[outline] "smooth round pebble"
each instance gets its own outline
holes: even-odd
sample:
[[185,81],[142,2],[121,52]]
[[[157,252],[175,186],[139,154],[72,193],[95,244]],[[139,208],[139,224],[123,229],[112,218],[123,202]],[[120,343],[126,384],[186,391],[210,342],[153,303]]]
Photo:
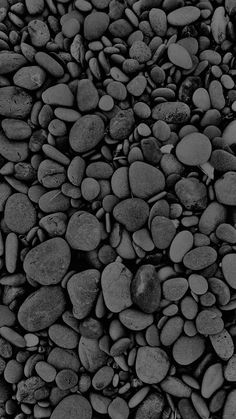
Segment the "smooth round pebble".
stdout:
[[145,346],[139,348],[137,352],[135,367],[138,378],[147,384],[155,384],[161,382],[166,376],[168,372],[170,366],[170,362],[168,357],[166,353],[163,349]]
[[87,212],[83,211],[78,211],[73,214],[70,219],[67,228],[66,234],[66,238],[70,246],[74,249],[85,251],[90,251],[95,249],[99,245],[101,238],[101,230],[99,222],[97,218],[93,215]]
[[178,364],[185,366],[190,365],[201,357],[205,349],[205,341],[202,337],[198,336],[191,337],[185,336],[181,336],[175,343],[173,347],[173,357]]
[[204,134],[198,133],[191,133],[182,138],[177,145],[176,150],[176,155],[179,161],[189,166],[195,166],[203,164],[207,162],[211,154],[212,148],[210,140]]
[[15,193],[10,196],[7,201],[5,206],[4,215],[4,219],[9,229],[14,232],[20,234],[24,234],[28,232],[36,223],[36,212],[34,207],[29,199],[26,194],[19,193]]

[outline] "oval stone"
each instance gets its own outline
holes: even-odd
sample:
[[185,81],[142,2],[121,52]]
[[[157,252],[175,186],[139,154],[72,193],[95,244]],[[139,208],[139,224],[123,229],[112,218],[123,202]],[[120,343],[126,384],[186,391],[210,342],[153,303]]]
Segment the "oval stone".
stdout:
[[0,87],[0,114],[1,116],[17,118],[23,119],[27,117],[31,110],[33,102],[32,96],[25,91],[25,90],[20,87],[10,86]]
[[135,198],[129,198],[120,202],[114,207],[113,211],[113,215],[116,220],[117,221],[125,226],[128,231],[133,232],[138,230],[143,227],[147,220],[149,215],[149,208],[147,203],[143,199]]
[[149,326],[153,323],[153,315],[151,314],[144,313],[138,310],[130,308],[128,308],[119,313],[119,318],[122,324],[128,329],[134,331],[138,331],[146,329]]
[[18,320],[20,324],[24,329],[28,331],[33,332],[39,331],[48,327],[56,321],[62,314],[65,309],[66,303],[64,294],[62,290],[59,286],[43,286],[38,290],[33,293],[26,298],[20,307],[18,313]]
[[222,260],[222,271],[224,275],[224,277],[227,283],[234,289],[236,289],[236,274],[235,276],[236,268],[236,254],[232,253],[228,253],[230,254],[225,255]]
[[182,262],[183,258],[188,251],[192,248],[193,244],[193,237],[192,233],[187,230],[183,230],[176,235],[173,240],[170,247],[169,254],[170,259],[175,263],[178,263]]
[[212,247],[208,246],[203,246],[192,249],[184,256],[183,262],[185,266],[189,269],[194,270],[201,270],[209,266],[215,262],[217,258],[217,252]]
[[90,404],[86,398],[80,395],[74,395],[74,394],[66,397],[61,401],[58,404],[55,408],[50,417],[52,419],[92,419],[92,408]]
[[104,300],[107,307],[112,313],[117,313],[131,306],[132,304],[131,296],[130,292],[130,288],[132,277],[132,272],[121,263],[119,262],[113,262],[106,266],[102,273],[101,279],[101,283],[103,294]]
[[73,306],[73,314],[75,318],[80,319],[87,317],[92,309],[98,294],[99,290],[100,276],[100,272],[95,269],[89,269],[84,271],[74,274],[69,280],[67,284],[67,288],[70,299]]
[[92,149],[97,146],[97,145],[102,139],[104,135],[104,129],[105,129],[103,120],[99,116],[95,115],[85,115],[78,119],[72,127],[70,132],[69,139],[70,145],[73,150],[78,153],[84,153]]
[[101,231],[100,224],[98,220],[94,215],[84,211],[78,211],[72,215],[69,221],[67,228],[66,234],[66,238],[70,246],[74,249],[85,251],[89,251],[93,250],[97,247],[100,242],[101,238]]
[[161,290],[160,281],[154,266],[149,264],[150,265],[142,265],[138,270],[135,275],[134,279],[132,280],[131,287],[131,295],[133,303],[137,305],[141,310],[147,313],[152,313],[158,310],[160,304],[161,294]]
[[12,162],[16,163],[21,162],[27,159],[29,151],[28,143],[23,141],[9,141],[1,131],[0,133],[0,155],[10,162]]
[[148,384],[155,384],[161,382],[166,376],[168,372],[170,365],[169,359],[165,351],[159,348],[145,346],[139,348],[137,353],[136,362],[135,366],[137,375],[139,379]]
[[172,64],[176,65],[178,67],[188,70],[192,68],[193,64],[191,57],[188,51],[181,45],[176,43],[173,43],[169,45],[167,53],[168,53],[168,57]]
[[165,184],[165,178],[163,174],[160,170],[153,166],[141,161],[137,161],[132,163],[129,169],[129,175],[130,187],[133,195],[137,197],[145,199],[151,197],[156,194],[164,190]]
[[236,419],[236,389],[233,389],[228,395],[224,406],[222,419]]
[[216,180],[215,185],[215,191],[217,200],[221,203],[225,205],[234,206],[236,205],[236,172],[230,171],[224,174],[220,179]]
[[194,132],[187,135],[181,139],[176,148],[176,155],[179,161],[189,166],[196,166],[205,163],[209,160],[211,154],[212,148],[211,143],[207,136],[203,134]]
[[155,245],[158,249],[163,249],[161,250],[168,248],[175,235],[176,231],[176,228],[174,224],[170,219],[163,216],[156,216],[152,219],[151,226],[151,232],[153,241]]
[[173,347],[173,356],[176,362],[181,365],[189,365],[191,364],[201,357],[205,349],[205,341],[202,337],[198,336],[191,337],[185,336],[181,336],[175,343]]
[[27,276],[34,281],[35,281],[42,285],[54,285],[60,282],[66,273],[69,267],[71,258],[71,254],[70,249],[66,241],[60,237],[56,237],[46,241],[31,249],[27,254],[24,260],[24,270]]
[[194,22],[199,19],[200,15],[200,10],[198,7],[192,6],[186,6],[178,8],[177,8],[168,14],[167,19],[169,24],[175,26],[185,26],[190,24]]
[[10,196],[7,201],[5,207],[4,216],[4,220],[8,228],[12,231],[19,234],[26,234],[36,223],[36,211],[28,197],[22,193],[15,193]]
[[89,339],[85,337],[82,336],[79,343],[78,351],[80,360],[82,364],[86,371],[93,373],[106,364],[107,360],[108,357],[106,353],[102,351],[99,347],[98,341],[95,339]]
[[159,104],[154,107],[152,112],[152,116],[154,120],[162,120],[168,123],[181,124],[188,121],[190,117],[190,109],[188,105],[182,102],[164,102]]
[[198,315],[196,318],[196,327],[199,333],[205,335],[214,335],[221,332],[222,331],[224,327],[224,323],[221,317],[216,313],[212,310],[202,310]]

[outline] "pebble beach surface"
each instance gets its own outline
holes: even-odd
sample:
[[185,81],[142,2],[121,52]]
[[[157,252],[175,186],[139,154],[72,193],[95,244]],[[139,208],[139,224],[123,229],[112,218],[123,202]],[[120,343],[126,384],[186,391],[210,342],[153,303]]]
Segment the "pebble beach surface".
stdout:
[[0,419],[236,419],[236,77],[236,0],[0,0]]

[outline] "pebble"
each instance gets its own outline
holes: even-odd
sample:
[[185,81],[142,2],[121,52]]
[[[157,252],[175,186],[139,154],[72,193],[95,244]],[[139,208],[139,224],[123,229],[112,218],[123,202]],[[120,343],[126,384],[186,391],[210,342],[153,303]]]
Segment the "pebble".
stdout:
[[27,63],[26,59],[22,54],[16,53],[12,51],[1,51],[0,54],[0,75],[11,73],[16,71]]
[[77,273],[71,276],[67,284],[67,288],[70,299],[73,306],[73,313],[74,317],[78,319],[82,319],[89,315],[92,309],[98,294],[99,290],[98,285],[99,285],[100,275],[99,271],[95,269],[90,269]]
[[18,119],[8,118],[2,120],[2,128],[6,136],[9,140],[14,140],[19,141],[27,139],[31,136],[32,132],[31,127],[24,121]]
[[196,318],[196,326],[199,333],[205,335],[214,335],[221,332],[224,328],[224,324],[222,318],[213,311],[211,310],[201,310]]
[[156,271],[153,265],[142,265],[137,271],[131,283],[131,296],[133,303],[137,305],[143,312],[148,313],[152,313],[158,310],[160,304],[161,294],[161,288],[159,279]]
[[50,87],[43,91],[42,95],[42,99],[45,104],[60,106],[71,107],[73,106],[74,98],[74,97],[71,91],[67,85],[63,83],[59,83],[59,84]]
[[145,346],[139,348],[137,352],[135,367],[138,378],[147,384],[155,384],[161,382],[166,376],[168,372],[170,366],[170,362],[168,357],[166,353],[163,349]]
[[143,198],[144,199],[149,198],[156,194],[157,194],[163,190],[165,186],[165,179],[163,174],[160,170],[153,166],[143,162],[135,161],[137,162],[132,163],[129,169],[129,180],[131,191],[133,195],[139,198]]
[[152,419],[156,418],[160,418],[164,408],[165,402],[162,394],[158,392],[153,393],[147,395],[147,396],[138,407],[135,414],[135,419],[149,418]]
[[59,283],[62,279],[66,273],[69,267],[71,258],[71,254],[70,249],[68,245],[64,239],[57,237],[55,237],[40,244],[32,249],[28,252],[24,261],[24,270],[28,277],[33,280],[42,285],[55,285]]
[[102,12],[95,12],[88,15],[87,15],[84,21],[84,37],[89,41],[95,40],[100,38],[104,33],[107,29],[109,24],[109,17],[106,13]]
[[193,64],[191,57],[188,51],[184,47],[179,44],[175,43],[169,45],[168,50],[168,57],[172,64],[176,65],[178,67],[188,70],[192,68]]
[[149,208],[147,203],[143,199],[137,198],[128,198],[116,204],[113,210],[113,215],[116,221],[117,221],[126,227],[127,231],[134,232],[140,229],[146,222],[148,218],[149,212]]
[[44,361],[38,361],[35,366],[35,370],[41,379],[42,378],[45,382],[49,383],[54,381],[57,373],[55,368],[51,365],[48,363]]
[[235,172],[231,171],[228,171],[220,178],[215,182],[215,192],[217,200],[221,203],[225,205],[232,206],[234,206],[236,202],[236,191],[235,182],[236,176]]
[[187,230],[183,230],[176,235],[172,241],[171,244],[169,252],[169,256],[173,263],[181,263],[185,255],[189,251],[190,251],[193,246],[193,237],[192,233]]
[[78,356],[74,351],[70,350],[66,350],[58,347],[54,347],[50,352],[47,359],[48,364],[53,365],[56,369],[57,370],[66,369],[70,368],[76,372],[78,372],[79,369],[81,364],[80,363]]
[[112,139],[120,141],[125,139],[128,137],[132,130],[134,125],[135,120],[134,119],[133,110],[131,109],[127,109],[125,110],[121,110],[117,112],[115,116],[111,118],[109,126],[109,131],[112,138]]
[[151,232],[153,241],[155,245],[158,249],[163,249],[161,250],[168,248],[174,237],[176,232],[176,229],[174,224],[171,220],[166,217],[160,216],[156,216],[152,219],[151,226]]
[[151,58],[151,51],[147,44],[142,41],[135,41],[132,45],[129,51],[130,58],[135,59],[141,64],[146,62],[150,60]]
[[0,327],[5,326],[10,326],[10,327],[14,325],[16,318],[16,317],[13,311],[12,311],[5,305],[1,304],[0,307]]
[[107,387],[111,382],[114,376],[114,371],[111,367],[107,366],[103,366],[105,367],[100,368],[93,377],[92,382],[92,384],[95,390],[100,391]]
[[128,405],[126,401],[120,397],[116,397],[109,405],[108,408],[108,413],[111,419],[118,419],[120,418],[124,419],[128,419],[129,415],[129,409]]
[[111,312],[118,313],[132,305],[131,295],[130,291],[130,287],[132,278],[132,274],[129,269],[125,267],[122,263],[117,262],[113,262],[106,266],[102,273],[101,279],[101,283],[103,294],[104,300],[107,307]]
[[211,107],[211,103],[208,91],[204,88],[200,87],[201,88],[196,89],[192,97],[192,100],[195,106],[200,109],[204,111],[206,111],[210,109]]
[[214,248],[213,248],[209,246],[200,246],[202,247],[195,248],[189,251],[184,257],[183,262],[185,266],[189,269],[196,271],[201,270],[211,265],[216,261],[217,257],[217,253]]
[[199,19],[200,15],[200,9],[194,6],[186,6],[175,9],[167,15],[168,24],[179,27],[178,26],[182,27],[190,24],[194,22]]
[[201,392],[202,396],[206,399],[209,399],[212,395],[217,390],[221,388],[224,382],[223,369],[221,364],[220,363],[216,363],[207,368],[203,377],[201,388]]
[[124,326],[128,329],[130,330],[137,331],[143,330],[145,329],[153,323],[153,318],[152,314],[150,314],[144,313],[135,309],[129,308],[127,308],[119,313],[119,319]]
[[236,415],[235,413],[236,411],[236,397],[235,399],[236,394],[236,390],[234,389],[233,388],[228,394],[225,402],[222,419],[235,419]]
[[236,167],[236,159],[234,155],[226,151],[222,150],[213,150],[212,154],[211,155],[210,162],[214,169],[220,172],[224,173],[230,171],[235,171]]
[[80,360],[82,364],[86,371],[93,373],[95,372],[105,365],[106,365],[107,360],[107,356],[105,352],[100,349],[99,346],[98,341],[94,339],[90,339],[83,337],[80,338],[78,350]]
[[190,109],[188,105],[182,102],[165,102],[157,105],[153,108],[152,112],[152,116],[154,120],[162,120],[168,123],[171,123],[182,124],[188,121],[190,117]]
[[67,349],[73,349],[77,347],[78,345],[78,339],[79,341],[78,335],[75,331],[70,328],[60,324],[55,323],[54,325],[50,326],[49,330],[48,331],[50,339],[58,346]]
[[174,316],[167,320],[162,329],[160,335],[160,340],[163,346],[170,346],[179,338],[182,333],[184,324],[184,322],[182,318],[178,316]]
[[31,20],[28,25],[28,29],[31,41],[33,46],[36,47],[40,48],[45,46],[50,39],[50,33],[47,24],[41,20],[35,19],[36,20]]
[[30,91],[36,90],[40,88],[44,83],[46,78],[46,74],[44,70],[38,66],[29,66],[27,67],[21,67],[14,75],[13,80],[15,85]]
[[187,336],[180,336],[174,344],[173,349],[173,357],[178,364],[186,366],[191,364],[200,358],[204,352],[205,348],[205,341],[202,337],[198,336],[189,337]]
[[191,274],[188,279],[191,291],[197,295],[203,295],[207,292],[208,288],[208,283],[204,276],[196,274]]
[[199,230],[201,233],[209,235],[215,230],[218,225],[226,221],[227,217],[227,212],[225,207],[221,204],[216,201],[214,201],[209,204],[203,212],[200,218],[199,223]]
[[88,151],[92,149],[97,146],[102,139],[104,134],[104,125],[103,121],[99,116],[95,115],[85,115],[78,119],[73,126],[70,131],[69,138],[70,145],[75,152],[79,153],[83,153]]
[[59,389],[64,391],[69,390],[76,386],[76,385],[78,381],[78,376],[73,370],[69,369],[62,369],[62,370],[58,372],[56,376],[55,381]]
[[235,382],[236,380],[236,357],[234,354],[228,361],[224,371],[224,376],[227,381],[231,382]]
[[211,154],[212,148],[210,141],[204,134],[196,133],[191,133],[182,138],[180,142],[177,144],[176,151],[176,155],[179,160],[186,165],[195,166],[203,164],[207,162]]
[[59,79],[59,78],[63,77],[64,73],[64,70],[57,60],[56,60],[50,55],[43,51],[40,51],[36,53],[34,57],[37,64],[41,67],[52,76]]
[[164,11],[161,9],[156,8],[152,8],[149,13],[149,18],[150,24],[153,30],[157,36],[163,37],[166,35],[167,29],[167,20],[165,11]]
[[235,280],[234,271],[236,264],[236,255],[232,253],[228,253],[230,254],[225,255],[222,260],[222,270],[225,280],[230,287],[234,289],[236,289],[236,284]]
[[60,317],[63,312],[65,308],[66,301],[63,292],[59,286],[44,286],[39,289],[33,293],[28,296],[21,305],[18,312],[18,320],[21,326],[26,330],[30,332],[35,332],[44,329],[52,324]]
[[71,247],[78,250],[89,251],[93,250],[99,245],[101,238],[101,230],[99,222],[97,218],[93,215],[87,212],[83,211],[76,211],[71,217],[68,224],[66,234],[66,239]]
[[175,184],[175,191],[182,205],[188,210],[202,210],[206,208],[207,204],[207,190],[204,184],[197,179],[189,177],[190,178],[183,178]]
[[229,124],[227,124],[223,132],[222,139],[227,143],[225,144],[231,145],[235,143],[235,135],[236,121],[232,120]]
[[61,401],[60,401],[53,411],[51,415],[51,419],[63,419],[67,416],[67,419],[75,419],[81,416],[81,412],[83,412],[83,419],[92,419],[92,409],[90,404],[85,397],[76,394],[74,395],[70,395],[66,397]]
[[30,94],[20,87],[12,86],[0,87],[0,113],[1,117],[7,117],[12,118],[10,117],[16,118],[23,119],[27,117],[31,111],[33,102],[32,103],[32,98]]
[[[7,199],[4,212],[4,219],[6,224],[10,230],[14,232],[19,234],[23,234],[28,233],[31,228],[36,224],[36,213],[35,209],[32,204],[27,195],[20,193],[13,194]],[[27,214],[27,217],[24,216]]]

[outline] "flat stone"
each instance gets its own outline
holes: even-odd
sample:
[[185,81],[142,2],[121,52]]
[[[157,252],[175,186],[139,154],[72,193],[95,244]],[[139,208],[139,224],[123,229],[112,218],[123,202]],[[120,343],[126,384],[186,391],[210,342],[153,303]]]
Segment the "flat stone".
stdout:
[[41,20],[35,19],[36,20],[31,20],[28,24],[28,30],[31,40],[32,45],[36,47],[44,47],[50,39],[50,34],[49,29],[46,23]]
[[0,54],[0,75],[11,73],[17,70],[28,63],[25,57],[21,54],[16,53],[13,51],[1,51]]
[[217,253],[214,248],[213,248],[209,246],[202,246],[193,249],[188,252],[184,257],[183,262],[185,267],[192,270],[196,271],[204,269],[209,266],[213,264],[217,259]]
[[109,17],[106,13],[102,12],[98,12],[94,12],[87,15],[84,21],[84,37],[89,41],[100,39],[108,27],[109,23]]
[[27,139],[31,136],[32,132],[32,130],[28,123],[24,121],[18,119],[10,118],[6,118],[1,121],[2,128],[6,136],[9,140],[14,140],[19,141]]
[[66,235],[66,239],[71,247],[74,249],[85,251],[90,251],[95,249],[99,245],[101,238],[101,229],[100,224],[97,218],[92,214],[88,212],[82,211],[78,211],[73,214],[70,219],[67,228]]
[[114,207],[113,211],[113,215],[116,220],[120,223],[125,226],[128,231],[133,232],[139,230],[146,222],[148,218],[149,212],[149,208],[147,203],[143,199],[137,198],[129,198],[120,202]]
[[106,365],[108,357],[106,353],[102,351],[99,347],[98,341],[94,339],[90,339],[83,337],[81,337],[78,350],[80,360],[82,364],[86,371],[90,373],[94,373],[95,372],[105,365]]
[[188,166],[195,166],[203,164],[207,162],[210,157],[212,149],[211,143],[207,136],[203,134],[199,133],[191,133],[182,138],[178,144],[176,148],[176,155],[179,161],[184,164]]
[[64,295],[62,289],[58,286],[43,286],[38,290],[33,293],[26,298],[20,307],[18,313],[18,320],[21,326],[26,330],[30,332],[35,332],[44,329],[52,324],[60,317],[63,312],[65,308],[66,303]]
[[4,215],[4,219],[6,224],[10,230],[16,233],[21,234],[26,234],[36,223],[36,212],[34,207],[29,199],[26,194],[19,193],[15,193],[10,196],[7,201],[5,206]]
[[149,21],[152,28],[152,29],[157,36],[163,37],[166,35],[167,27],[167,20],[165,11],[161,10],[163,9],[156,8],[152,8],[149,13]]
[[86,398],[80,395],[74,395],[74,394],[66,397],[56,406],[51,415],[51,419],[65,419],[65,417],[68,419],[79,419],[77,418],[86,419],[92,419],[92,408],[90,404]]
[[88,112],[93,110],[97,107],[99,100],[99,96],[96,88],[91,80],[88,79],[78,80],[77,92],[77,96],[76,96],[78,108],[81,112]]
[[229,332],[225,329],[224,329],[220,332],[209,336],[211,343],[212,346],[214,350],[218,357],[224,361],[228,361],[233,355],[235,350],[234,343],[233,339]]
[[221,204],[215,201],[209,204],[203,212],[200,218],[199,223],[199,231],[204,234],[210,235],[210,233],[214,231],[217,227],[219,225],[222,223],[226,222],[227,216],[227,209]]
[[134,331],[138,331],[146,329],[149,326],[153,323],[153,315],[149,313],[144,313],[138,310],[131,308],[127,308],[119,313],[119,319],[122,324],[128,329]]
[[24,270],[27,276],[34,281],[35,281],[42,285],[54,285],[60,282],[66,273],[69,267],[71,258],[71,254],[70,249],[67,243],[64,239],[57,237],[47,240],[33,248],[28,252],[24,260]]
[[176,228],[173,222],[169,218],[162,216],[156,216],[152,219],[151,226],[151,233],[153,241],[155,245],[158,249],[167,249],[170,245],[176,233]]
[[74,317],[78,319],[82,319],[89,315],[92,309],[97,297],[99,290],[100,274],[98,270],[94,269],[89,269],[73,275],[69,280],[67,284],[67,288],[70,299],[73,306],[73,313]]
[[110,121],[109,129],[111,137],[115,140],[116,140],[120,141],[125,139],[129,136],[132,131],[135,122],[134,118],[133,111],[132,109],[128,109],[126,110],[121,110],[116,113],[116,114]]
[[230,171],[224,174],[220,179],[216,180],[215,185],[215,191],[217,200],[221,203],[225,205],[231,206],[235,206],[236,204],[236,172]]
[[136,161],[130,165],[129,172],[129,177],[130,187],[132,192],[134,196],[145,199],[149,198],[158,193],[162,191],[165,187],[165,178],[163,174],[160,170],[155,167],[144,162]]
[[236,171],[236,157],[235,155],[228,152],[227,151],[218,149],[219,150],[213,150],[212,154],[211,155],[210,162],[214,169],[220,172],[224,173],[230,171]]
[[201,182],[197,179],[193,177],[189,177],[187,178],[183,178],[175,184],[175,192],[181,203],[187,210],[202,210],[206,208],[208,199],[207,193],[207,189],[204,183]]
[[171,43],[173,44],[170,44],[167,51],[169,60],[170,60],[172,64],[176,65],[178,67],[188,70],[192,68],[193,64],[191,57],[188,51],[182,45],[175,43]]
[[163,289],[163,294],[165,298],[166,299],[170,301],[177,301],[181,299],[186,293],[188,289],[188,282],[185,278],[181,277],[173,277],[175,278],[166,279],[168,280],[164,281],[162,289]]
[[182,336],[174,343],[173,350],[173,357],[175,361],[179,364],[184,366],[192,364],[194,362],[199,359],[202,355],[205,349],[205,341],[202,337],[198,336],[190,337],[186,336]]
[[234,389],[228,393],[224,406],[222,419],[235,419],[236,417],[236,390]]
[[182,124],[188,121],[190,117],[190,109],[188,105],[182,102],[166,102],[158,104],[154,107],[152,112],[152,116],[154,120],[162,120],[168,123],[181,124]]
[[234,120],[233,120],[226,126],[223,132],[222,138],[226,143],[226,144],[230,145],[235,144],[236,140],[235,135],[236,125],[236,121]]
[[221,317],[218,315],[212,310],[201,310],[196,318],[196,327],[199,333],[205,335],[214,335],[221,332],[222,331],[224,327],[224,323]]
[[23,119],[27,117],[31,111],[33,103],[32,97],[30,94],[20,87],[12,86],[0,87],[0,113],[1,117],[10,117],[16,118]]
[[13,80],[15,85],[31,91],[39,89],[44,83],[46,78],[46,74],[44,70],[41,67],[37,66],[29,66],[27,67],[21,67],[14,75]]
[[193,245],[193,237],[192,233],[187,230],[183,230],[176,235],[173,240],[170,247],[169,254],[170,259],[175,263],[179,263],[182,262],[183,258],[188,251],[190,251]]
[[200,15],[200,10],[198,7],[192,6],[186,6],[175,9],[167,15],[167,19],[169,24],[175,26],[180,26],[180,27],[188,25],[194,22],[199,19]]
[[138,407],[135,414],[135,419],[161,419],[165,404],[164,396],[160,393],[152,393],[147,396],[141,403]]
[[60,106],[71,107],[73,106],[74,98],[74,97],[71,91],[67,85],[63,83],[59,83],[46,89],[42,94],[42,99],[45,104]]
[[132,304],[130,289],[132,275],[131,271],[127,268],[122,263],[118,262],[113,262],[106,266],[102,273],[101,279],[101,283],[104,300],[107,307],[110,311],[114,313],[118,313],[123,310],[131,306]]
[[228,253],[230,254],[225,255],[222,260],[222,270],[225,280],[230,287],[234,289],[236,289],[236,280],[235,276],[236,262],[236,254],[232,253]]
[[138,349],[137,354],[135,367],[138,378],[145,383],[150,384],[155,384],[161,382],[166,376],[168,372],[170,365],[169,359],[166,353],[163,349],[145,346]]
[[69,138],[70,145],[73,150],[78,153],[84,153],[96,147],[101,140],[103,139],[104,133],[105,128],[103,120],[99,116],[95,115],[85,115],[78,119],[72,127],[70,131]]
[[54,347],[49,354],[47,358],[47,362],[58,370],[70,368],[76,372],[78,372],[81,365],[79,358],[76,352],[71,350],[67,350],[62,348],[56,347]]
[[149,264],[150,265],[142,265],[137,271],[132,281],[131,286],[131,296],[133,303],[137,305],[143,312],[148,313],[152,313],[158,310],[160,304],[161,294],[161,288],[160,281],[154,266]]

